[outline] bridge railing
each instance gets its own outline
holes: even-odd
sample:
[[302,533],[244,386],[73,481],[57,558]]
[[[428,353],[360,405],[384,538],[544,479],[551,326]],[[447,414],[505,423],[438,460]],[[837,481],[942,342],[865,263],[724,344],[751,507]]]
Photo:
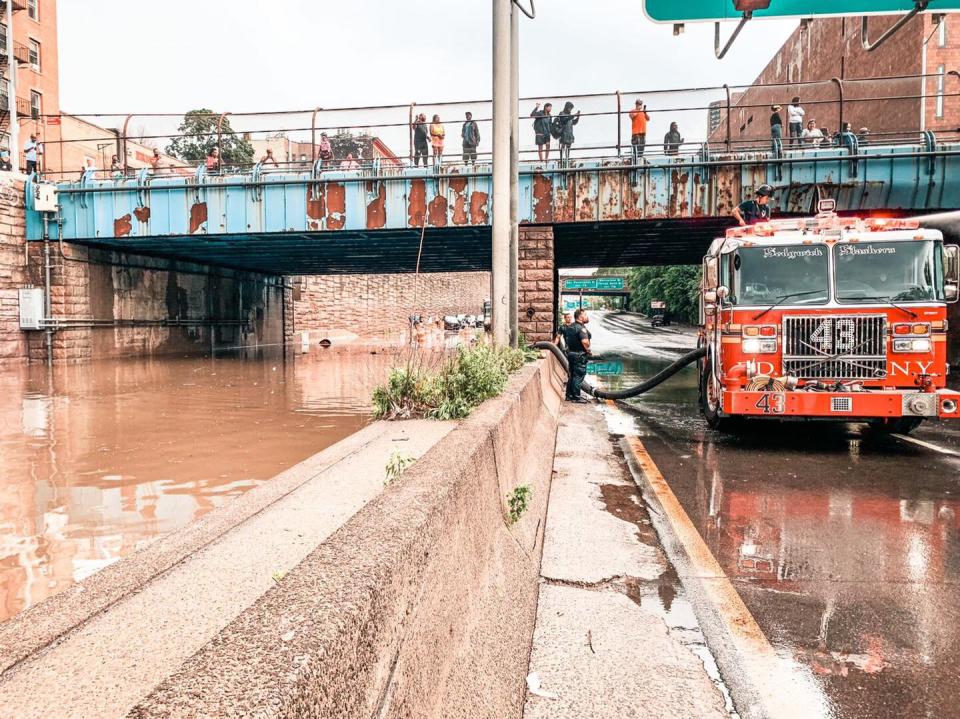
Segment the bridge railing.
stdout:
[[[52,180],[77,179],[86,171],[94,178],[128,177],[151,165],[152,145],[161,152],[153,171],[157,174],[192,176],[208,150],[218,148],[222,158],[221,171],[267,174],[294,171],[363,170],[385,175],[416,164],[412,122],[418,114],[439,115],[447,133],[442,154],[423,163],[428,167],[490,163],[491,103],[486,100],[266,112],[193,112],[189,122],[179,113],[86,114],[57,116],[59,123],[43,122],[44,128],[59,127],[56,137],[43,138],[48,166],[43,174]],[[771,105],[780,105],[784,136],[779,148],[785,157],[812,149],[808,143],[792,143],[788,135],[787,104],[798,95],[807,115],[827,130],[823,146],[837,143],[835,132],[847,125],[859,142],[894,146],[917,144],[923,130],[933,128],[939,141],[960,141],[960,128],[945,124],[960,113],[960,71],[942,73],[822,81],[672,89],[523,98],[521,102],[521,162],[540,162],[529,115],[537,103],[553,102],[554,117],[568,100],[580,114],[570,158],[579,162],[634,160],[629,114],[638,98],[645,102],[650,118],[643,157],[669,160],[677,155],[768,152],[774,146],[770,132]],[[451,121],[451,113],[472,112],[482,135],[475,157],[465,158],[459,132],[462,120]],[[921,126],[922,110],[936,107],[947,110],[933,125]],[[317,166],[323,134],[333,143],[334,158]],[[668,150],[663,139],[672,122],[677,122],[682,140]],[[551,161],[558,158],[557,140],[551,138]],[[271,148],[274,162],[258,162]],[[121,125],[117,130],[104,131],[100,124]],[[893,120],[904,116],[916,118],[916,123]]]

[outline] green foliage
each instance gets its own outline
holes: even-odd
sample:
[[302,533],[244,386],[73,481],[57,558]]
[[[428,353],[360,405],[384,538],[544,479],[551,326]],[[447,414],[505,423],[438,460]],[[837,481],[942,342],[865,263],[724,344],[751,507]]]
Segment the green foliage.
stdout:
[[528,485],[522,485],[515,488],[507,497],[509,512],[509,522],[511,525],[516,523],[528,509],[529,502],[532,496],[532,488]]
[[[204,161],[210,150],[217,145],[218,134],[217,129],[219,115],[208,109],[197,109],[186,113],[178,129],[178,134],[167,147],[165,152],[189,163],[199,163]],[[237,135],[232,129],[228,118],[223,118],[220,130],[220,145],[222,162],[227,165],[232,164],[250,164],[253,160],[254,151],[250,142]]]
[[415,460],[413,457],[403,454],[396,449],[391,455],[385,467],[385,475],[384,486],[388,486],[401,477],[406,470]]
[[[698,322],[698,311],[701,268],[696,265],[673,265],[671,266],[654,266],[619,269],[614,273],[626,275],[631,292],[630,305],[632,310],[649,314],[651,301],[658,300],[666,302],[668,315],[672,318],[691,323]],[[608,273],[605,269],[597,274]]]
[[328,137],[335,160],[344,160],[348,154],[352,154],[354,159],[358,160],[365,159],[373,159],[373,136],[367,133],[354,134],[348,130],[342,130]]
[[392,369],[386,383],[375,388],[373,395],[374,416],[378,419],[401,419],[420,417],[442,420],[465,418],[478,405],[487,399],[499,395],[507,385],[508,375],[539,355],[528,348],[493,347],[481,344],[470,347],[460,347],[455,355],[436,371],[429,371],[410,365]]
[[279,584],[286,576],[286,572],[278,570],[272,573],[271,577],[274,582]]

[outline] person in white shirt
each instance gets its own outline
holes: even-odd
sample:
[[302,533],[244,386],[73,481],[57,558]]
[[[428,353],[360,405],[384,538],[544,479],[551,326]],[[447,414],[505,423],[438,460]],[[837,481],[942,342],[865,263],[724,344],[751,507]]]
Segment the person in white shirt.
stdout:
[[816,127],[816,121],[811,119],[807,124],[807,128],[803,131],[802,136],[804,143],[813,147],[819,147],[823,141],[824,135],[820,129]]
[[796,95],[788,106],[788,129],[791,145],[799,145],[802,136],[805,111],[800,105],[800,98]]
[[31,134],[28,142],[24,146],[24,157],[26,164],[26,174],[30,175],[37,172],[39,166],[38,155],[42,153],[42,147],[37,141],[37,135]]

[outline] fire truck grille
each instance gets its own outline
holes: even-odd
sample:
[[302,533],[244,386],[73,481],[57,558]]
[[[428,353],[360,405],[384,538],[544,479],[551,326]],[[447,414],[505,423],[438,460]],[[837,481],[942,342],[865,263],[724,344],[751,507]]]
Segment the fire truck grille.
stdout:
[[783,372],[804,379],[876,379],[886,375],[886,317],[882,315],[818,316],[788,316],[783,318]]

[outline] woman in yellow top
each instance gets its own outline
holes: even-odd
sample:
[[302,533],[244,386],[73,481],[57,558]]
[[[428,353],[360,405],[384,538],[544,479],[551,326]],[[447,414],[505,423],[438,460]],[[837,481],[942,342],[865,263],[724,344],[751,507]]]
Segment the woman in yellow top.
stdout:
[[433,153],[434,163],[436,167],[442,165],[442,158],[444,146],[445,134],[445,128],[440,120],[440,116],[435,114],[429,129]]

